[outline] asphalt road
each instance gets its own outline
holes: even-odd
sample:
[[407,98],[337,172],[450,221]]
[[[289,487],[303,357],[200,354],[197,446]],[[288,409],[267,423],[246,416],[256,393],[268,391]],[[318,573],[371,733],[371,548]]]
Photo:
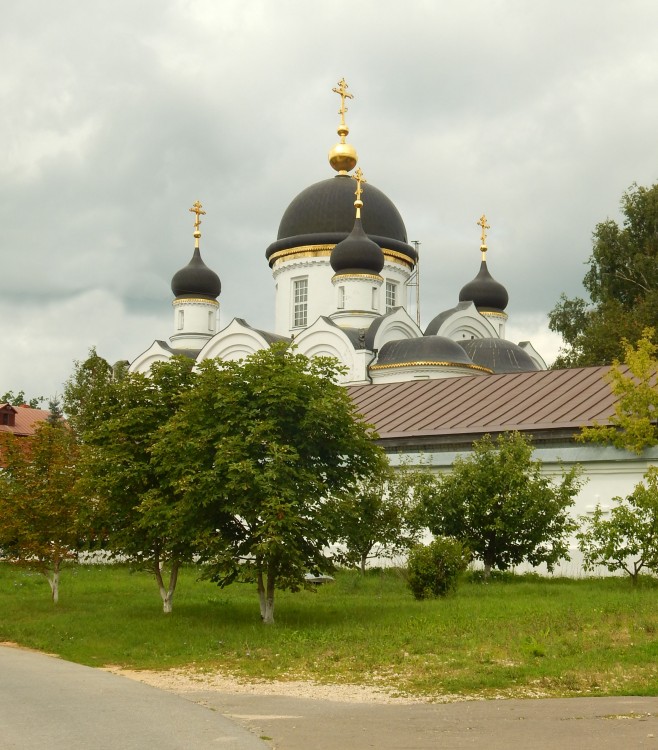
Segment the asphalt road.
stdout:
[[464,750],[474,748],[490,750],[658,750],[658,699],[633,697],[532,700],[474,701],[449,704],[373,704],[219,692],[203,690],[178,696],[125,678],[30,651],[0,647],[0,750],[196,750],[218,748],[225,750],[262,750],[267,747],[282,750]]
[[207,750],[214,747],[223,750],[262,750],[271,746],[258,739],[256,735],[216,711],[169,693],[99,670],[67,662],[35,652],[0,646],[0,750],[161,750]]

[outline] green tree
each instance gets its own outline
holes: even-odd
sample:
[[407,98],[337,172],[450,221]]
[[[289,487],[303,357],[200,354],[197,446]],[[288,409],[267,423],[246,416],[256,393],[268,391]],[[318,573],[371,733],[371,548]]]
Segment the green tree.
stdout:
[[82,439],[82,487],[93,509],[94,527],[92,542],[113,554],[153,573],[161,596],[164,613],[171,613],[180,566],[193,557],[194,523],[179,495],[159,480],[151,453],[158,439],[159,431],[178,410],[182,394],[192,386],[194,379],[191,360],[181,357],[154,364],[148,376],[128,373],[124,368],[113,368],[93,351],[85,362],[76,364],[76,369],[65,390],[67,410]]
[[610,425],[597,425],[584,428],[576,439],[583,442],[587,441],[611,444],[618,448],[628,450],[639,455],[648,447],[658,443],[658,428],[656,421],[658,414],[658,361],[655,356],[658,347],[654,342],[654,329],[646,328],[635,347],[626,340],[622,342],[624,353],[624,366],[616,359],[605,378],[610,382],[612,392],[616,399],[614,416],[610,419]]
[[339,524],[337,540],[344,550],[336,556],[342,564],[360,568],[361,574],[365,573],[368,560],[374,558],[391,558],[402,553],[418,542],[425,525],[423,515],[419,507],[426,488],[434,483],[433,477],[427,472],[404,465],[395,470],[385,459],[380,469],[357,485],[354,491],[336,501],[336,514]]
[[26,399],[25,392],[21,390],[15,393],[10,390],[0,396],[0,404],[8,403],[13,406],[18,406],[26,404],[31,408],[38,409],[42,401],[44,400],[43,397],[35,397],[30,399]]
[[570,299],[563,295],[549,315],[549,328],[561,334],[566,345],[553,367],[571,367],[608,364],[622,355],[622,339],[635,340],[639,338],[643,329],[654,324],[658,315],[658,184],[648,188],[634,184],[623,194],[621,208],[624,216],[623,227],[609,219],[598,224],[593,233],[593,249],[589,261],[589,268],[582,282],[590,299],[576,298]]
[[303,586],[305,572],[326,573],[334,569],[327,548],[336,538],[336,500],[351,492],[360,481],[381,467],[381,451],[374,443],[369,428],[357,418],[347,391],[336,383],[340,370],[333,359],[317,357],[312,360],[283,345],[276,345],[238,362],[210,360],[201,363],[195,387],[184,396],[179,411],[162,431],[154,452],[163,486],[184,494],[190,506],[206,517],[199,528],[199,552],[211,578],[223,586],[235,580],[256,580],[263,622],[273,623],[275,588],[296,590]]
[[529,439],[517,432],[500,434],[495,441],[488,434],[474,443],[472,453],[466,457],[458,457],[449,473],[439,478],[436,490],[428,502],[428,525],[433,534],[458,538],[483,564],[487,578],[492,568],[504,570],[526,561],[533,565],[546,564],[550,571],[561,558],[568,558],[568,537],[577,527],[568,512],[581,485],[578,466],[563,472],[561,482],[555,483],[541,474],[541,461],[532,459],[533,448]]
[[78,448],[74,435],[64,424],[54,425],[43,423],[37,429],[34,435],[28,438],[20,438],[10,434],[4,434],[2,448],[4,469],[0,475],[0,546],[5,557],[11,561],[36,570],[48,579],[54,604],[58,602],[60,575],[64,562],[77,559],[80,539],[83,535],[84,501],[77,489],[78,472]]
[[580,549],[583,554],[585,568],[590,570],[599,565],[604,566],[611,572],[623,571],[627,573],[635,586],[642,570],[646,569],[654,573],[658,573],[658,469],[652,466],[645,476],[645,481],[636,485],[633,492],[626,498],[617,497],[613,500],[616,504],[607,515],[598,504],[591,516],[581,516],[583,527],[577,535]]

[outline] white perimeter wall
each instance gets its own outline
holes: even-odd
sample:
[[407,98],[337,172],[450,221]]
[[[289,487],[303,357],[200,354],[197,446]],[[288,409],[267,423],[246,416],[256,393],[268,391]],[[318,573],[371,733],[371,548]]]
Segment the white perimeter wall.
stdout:
[[[650,449],[640,456],[613,448],[591,445],[571,445],[563,447],[537,448],[532,458],[542,460],[544,475],[559,480],[563,467],[567,470],[577,463],[583,468],[582,478],[586,480],[576,498],[572,513],[575,518],[592,512],[598,503],[605,510],[614,506],[613,498],[617,496],[625,497],[632,492],[650,466],[658,463],[658,447]],[[457,456],[467,457],[468,452],[443,451],[429,449],[425,451],[402,451],[389,454],[389,459],[394,466],[406,460],[413,465],[425,466],[438,473],[448,472]],[[554,569],[554,574],[576,577],[587,575],[582,566],[582,558],[574,537],[570,545],[571,561],[564,561]],[[606,568],[598,568],[592,575],[609,575]],[[518,571],[533,570],[528,566],[519,566]],[[541,573],[547,573],[543,566],[534,570]]]

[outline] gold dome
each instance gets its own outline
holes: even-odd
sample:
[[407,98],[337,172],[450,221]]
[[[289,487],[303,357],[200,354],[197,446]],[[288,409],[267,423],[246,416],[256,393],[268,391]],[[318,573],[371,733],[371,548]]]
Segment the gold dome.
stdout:
[[358,159],[357,153],[354,147],[350,144],[343,142],[336,144],[329,152],[328,156],[330,164],[335,171],[345,173],[351,171],[356,166]]

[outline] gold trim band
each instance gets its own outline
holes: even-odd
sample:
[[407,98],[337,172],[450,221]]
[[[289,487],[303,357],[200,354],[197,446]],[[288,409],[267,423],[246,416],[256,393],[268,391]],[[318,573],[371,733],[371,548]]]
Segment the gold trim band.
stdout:
[[501,318],[508,319],[508,315],[504,312],[486,311],[482,311],[478,310],[479,314],[486,317],[497,317]]
[[179,305],[187,303],[200,303],[212,305],[219,308],[219,303],[217,300],[213,300],[204,298],[177,298],[172,301],[172,305]]
[[383,277],[377,274],[373,274],[365,273],[362,274],[358,273],[351,273],[349,274],[335,274],[332,278],[332,283],[336,282],[340,282],[342,280],[352,279],[361,280],[366,280],[383,282]]
[[[327,244],[325,245],[309,245],[278,251],[272,254],[269,259],[270,266],[280,260],[291,260],[303,258],[320,257],[330,256],[332,250],[335,245]],[[381,248],[386,259],[407,266],[412,270],[416,264],[409,257],[397,251],[385,248]]]
[[484,372],[488,374],[493,374],[493,370],[485,367],[473,364],[471,365],[464,363],[458,363],[442,361],[416,361],[412,362],[408,362],[384,365],[371,365],[369,369],[374,370],[392,369],[406,367],[454,367],[472,369]]

